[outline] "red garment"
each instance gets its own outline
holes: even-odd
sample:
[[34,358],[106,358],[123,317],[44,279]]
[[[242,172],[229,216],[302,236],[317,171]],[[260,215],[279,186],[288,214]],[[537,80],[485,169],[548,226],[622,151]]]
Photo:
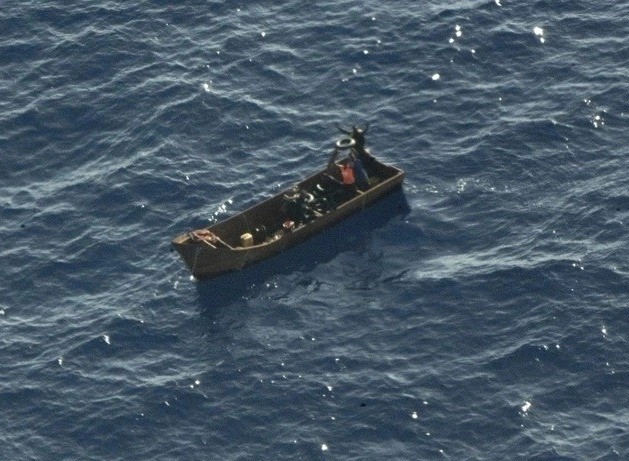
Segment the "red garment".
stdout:
[[355,182],[355,177],[353,168],[349,165],[345,165],[341,164],[340,166],[343,182],[343,184],[348,185],[353,185]]

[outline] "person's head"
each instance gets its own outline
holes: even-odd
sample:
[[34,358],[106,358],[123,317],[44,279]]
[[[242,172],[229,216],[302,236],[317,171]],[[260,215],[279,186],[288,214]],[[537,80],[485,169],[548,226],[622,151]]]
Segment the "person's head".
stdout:
[[356,144],[357,148],[362,149],[364,148],[365,140],[365,135],[363,130],[354,126],[353,125],[352,137],[354,140]]

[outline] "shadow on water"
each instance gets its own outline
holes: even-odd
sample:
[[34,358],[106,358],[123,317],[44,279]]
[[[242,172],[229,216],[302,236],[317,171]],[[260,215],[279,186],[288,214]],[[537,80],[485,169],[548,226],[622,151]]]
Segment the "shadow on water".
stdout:
[[239,271],[226,274],[213,279],[198,281],[197,288],[200,310],[217,308],[236,301],[253,293],[273,276],[298,272],[308,272],[318,264],[328,262],[340,254],[352,248],[351,242],[369,237],[377,230],[385,226],[396,217],[408,215],[410,207],[402,189],[393,192],[373,205],[351,216],[340,223],[308,240],[273,257]]

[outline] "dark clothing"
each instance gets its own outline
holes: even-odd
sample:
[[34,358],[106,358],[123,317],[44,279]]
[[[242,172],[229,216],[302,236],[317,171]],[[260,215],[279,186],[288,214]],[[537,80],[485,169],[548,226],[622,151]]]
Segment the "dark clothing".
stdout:
[[364,167],[360,159],[356,157],[353,162],[353,166],[356,180],[356,184],[361,190],[365,190],[369,188],[369,180],[367,172]]

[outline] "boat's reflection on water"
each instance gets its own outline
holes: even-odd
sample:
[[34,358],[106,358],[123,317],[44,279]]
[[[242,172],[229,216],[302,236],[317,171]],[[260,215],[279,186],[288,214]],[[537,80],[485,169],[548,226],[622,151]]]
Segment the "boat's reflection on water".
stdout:
[[402,189],[398,189],[369,207],[355,214],[324,232],[273,257],[239,271],[226,274],[207,280],[198,280],[197,287],[200,309],[204,310],[219,307],[249,296],[273,276],[292,273],[298,271],[307,272],[318,264],[328,262],[341,253],[351,249],[350,240],[367,238],[375,231],[385,226],[393,219],[408,214],[410,208]]

